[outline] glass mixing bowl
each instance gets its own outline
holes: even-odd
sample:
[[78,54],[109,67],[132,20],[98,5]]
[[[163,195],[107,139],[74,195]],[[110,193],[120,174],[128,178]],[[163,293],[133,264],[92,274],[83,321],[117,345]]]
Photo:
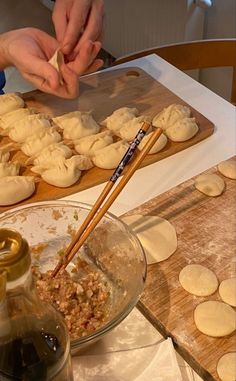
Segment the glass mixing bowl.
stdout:
[[[72,353],[75,353],[99,339],[120,323],[131,311],[138,301],[144,287],[147,267],[144,252],[140,243],[136,237],[122,221],[110,213],[106,213],[67,268],[73,274],[78,255],[83,262],[87,262],[95,271],[99,273],[109,289],[109,296],[107,302],[108,317],[102,326],[86,335],[75,339],[71,339],[71,345]],[[53,269],[58,262],[62,250],[68,245],[76,231],[91,209],[89,205],[71,201],[52,201],[27,204],[10,210],[0,215],[0,227],[14,229],[20,233],[28,242],[31,248],[33,266],[38,266],[41,272]]]

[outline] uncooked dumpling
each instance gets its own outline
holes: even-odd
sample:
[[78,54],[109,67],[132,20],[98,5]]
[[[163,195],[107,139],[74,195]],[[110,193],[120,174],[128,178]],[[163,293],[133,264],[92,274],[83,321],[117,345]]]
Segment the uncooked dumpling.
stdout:
[[40,165],[43,166],[50,166],[54,164],[56,164],[55,163],[56,158],[62,158],[67,159],[71,157],[72,155],[72,150],[66,145],[61,142],[57,142],[59,143],[53,143],[46,147],[42,149],[39,153],[33,160],[29,159],[36,166]]
[[236,277],[232,277],[224,280],[220,283],[219,290],[219,294],[222,300],[226,303],[234,307],[236,307]]
[[176,251],[177,247],[177,238],[175,229],[173,225],[168,221],[162,218],[157,216],[152,216],[133,215],[129,216],[122,217],[122,219],[134,232],[138,237],[145,251],[146,256],[148,264],[162,261],[166,259],[172,255]]
[[129,144],[125,141],[122,140],[107,146],[101,149],[97,150],[92,158],[92,160],[95,166],[105,169],[115,169],[118,165],[129,147]]
[[217,372],[219,376],[222,381],[235,381],[236,379],[236,352],[229,352],[231,353],[227,353],[220,358],[217,365]]
[[221,195],[223,192],[225,188],[225,183],[223,179],[217,175],[215,174],[205,174],[198,176],[195,180],[195,187],[201,192],[209,196],[215,197]]
[[0,178],[7,176],[17,176],[19,174],[20,168],[20,163],[16,162],[0,162]]
[[199,128],[196,122],[195,118],[190,118],[184,117],[186,118],[181,118],[176,121],[176,122],[169,126],[165,129],[165,133],[169,138],[171,140],[175,142],[181,142],[186,141],[190,139],[198,133]]
[[35,181],[33,176],[8,176],[6,177],[0,178],[0,205],[3,206],[12,205],[21,201],[29,197],[34,193],[35,189]]
[[[154,154],[158,152],[163,149],[166,145],[168,141],[168,140],[165,134],[162,133],[156,142],[151,149],[148,154]],[[147,142],[152,136],[154,132],[152,132],[144,136],[142,140],[138,146],[138,149],[141,150],[143,149]]]
[[233,308],[226,304],[222,302],[216,301],[207,301],[199,304],[196,308],[194,312],[194,320],[197,327],[201,332],[207,335],[214,337],[220,337],[228,335],[235,331],[236,327],[236,314]]
[[[148,116],[142,115],[141,116],[135,117],[131,119],[125,123],[123,123],[123,125],[119,130],[117,133],[121,138],[125,140],[130,141],[134,139],[138,132],[141,128],[144,122],[150,123],[152,121],[151,120]],[[151,131],[151,127],[150,129],[147,131]]]
[[101,123],[103,125],[109,129],[110,130],[116,133],[124,124],[138,115],[138,110],[135,108],[123,107],[116,110]]
[[26,139],[33,135],[35,135],[44,130],[47,128],[50,128],[51,125],[49,120],[39,114],[32,114],[34,115],[29,115],[21,119],[17,122],[14,123],[14,126],[11,126],[9,133],[9,137],[14,141],[20,143],[22,143],[26,141]]
[[63,131],[63,138],[68,139],[74,140],[82,138],[82,137],[98,133],[100,129],[99,125],[96,122],[93,118],[90,112],[85,112],[75,111],[63,115],[58,117],[53,118],[54,123],[56,123]]
[[8,129],[9,128],[16,122],[17,122],[26,116],[29,115],[34,112],[30,109],[26,108],[20,108],[16,110],[14,110],[1,116],[0,117],[0,128],[4,129]]
[[207,296],[213,294],[217,290],[218,286],[218,281],[216,276],[211,270],[204,266],[197,264],[189,264],[180,271],[179,278],[180,283],[185,290],[194,295],[199,296]]
[[218,164],[218,168],[219,172],[225,176],[226,177],[232,179],[236,179],[236,161],[234,160],[226,160],[228,161],[224,161]]
[[16,93],[6,93],[8,94],[1,95],[0,98],[0,115],[2,115],[17,109],[19,108],[23,108],[24,106],[24,100]]
[[164,130],[175,123],[179,119],[181,119],[185,117],[190,117],[191,113],[191,111],[189,107],[184,105],[178,104],[173,104],[165,108],[154,117],[152,122],[153,126],[162,128]]
[[64,56],[60,49],[57,49],[54,54],[48,62],[58,71],[59,75],[59,80],[61,85],[63,85],[63,78],[61,72],[61,67],[64,63]]
[[26,155],[29,156],[34,156],[38,154],[43,148],[53,143],[61,141],[61,136],[52,126],[51,128],[45,129],[40,131],[39,133],[31,135],[21,147],[22,152]]
[[[48,168],[38,166],[36,167],[32,167],[32,171],[41,175],[42,179],[49,184],[59,187],[68,187],[72,185],[78,181],[82,171],[78,168],[83,164],[82,161],[80,163],[76,162],[75,158],[72,162],[71,158],[66,160],[65,159],[57,160],[56,165]],[[88,158],[84,158],[88,160]]]
[[9,144],[5,144],[5,145],[0,147],[0,163],[7,162],[9,160],[10,156],[10,153],[13,149],[14,151],[14,144],[12,143],[7,143]]
[[102,132],[97,134],[84,137],[76,141],[75,142],[75,150],[80,154],[82,154],[88,156],[93,156],[97,150],[105,147],[113,143],[113,139],[111,131],[104,131]]

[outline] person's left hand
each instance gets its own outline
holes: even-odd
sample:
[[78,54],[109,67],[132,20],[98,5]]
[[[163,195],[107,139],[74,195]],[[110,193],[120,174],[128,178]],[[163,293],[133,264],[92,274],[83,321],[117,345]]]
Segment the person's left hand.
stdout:
[[103,19],[104,13],[103,0],[56,0],[52,17],[56,32],[56,36],[62,51],[65,55],[70,55],[73,51],[73,59],[79,51],[86,40],[96,41],[100,41],[103,29]]

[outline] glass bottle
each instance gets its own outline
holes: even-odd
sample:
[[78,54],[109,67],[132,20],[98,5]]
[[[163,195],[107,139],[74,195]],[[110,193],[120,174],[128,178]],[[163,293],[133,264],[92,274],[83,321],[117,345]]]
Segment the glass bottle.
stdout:
[[42,302],[37,295],[37,292],[32,279],[31,268],[31,260],[28,243],[18,232],[8,229],[0,229],[0,381],[73,381],[70,353],[70,342],[66,327],[60,314],[51,306]]

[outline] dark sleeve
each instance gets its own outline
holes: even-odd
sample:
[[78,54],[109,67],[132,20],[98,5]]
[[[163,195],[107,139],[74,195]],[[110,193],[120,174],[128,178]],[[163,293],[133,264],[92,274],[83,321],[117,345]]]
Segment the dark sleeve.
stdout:
[[1,94],[5,93],[3,91],[3,89],[5,85],[5,76],[3,71],[0,71],[0,94]]

